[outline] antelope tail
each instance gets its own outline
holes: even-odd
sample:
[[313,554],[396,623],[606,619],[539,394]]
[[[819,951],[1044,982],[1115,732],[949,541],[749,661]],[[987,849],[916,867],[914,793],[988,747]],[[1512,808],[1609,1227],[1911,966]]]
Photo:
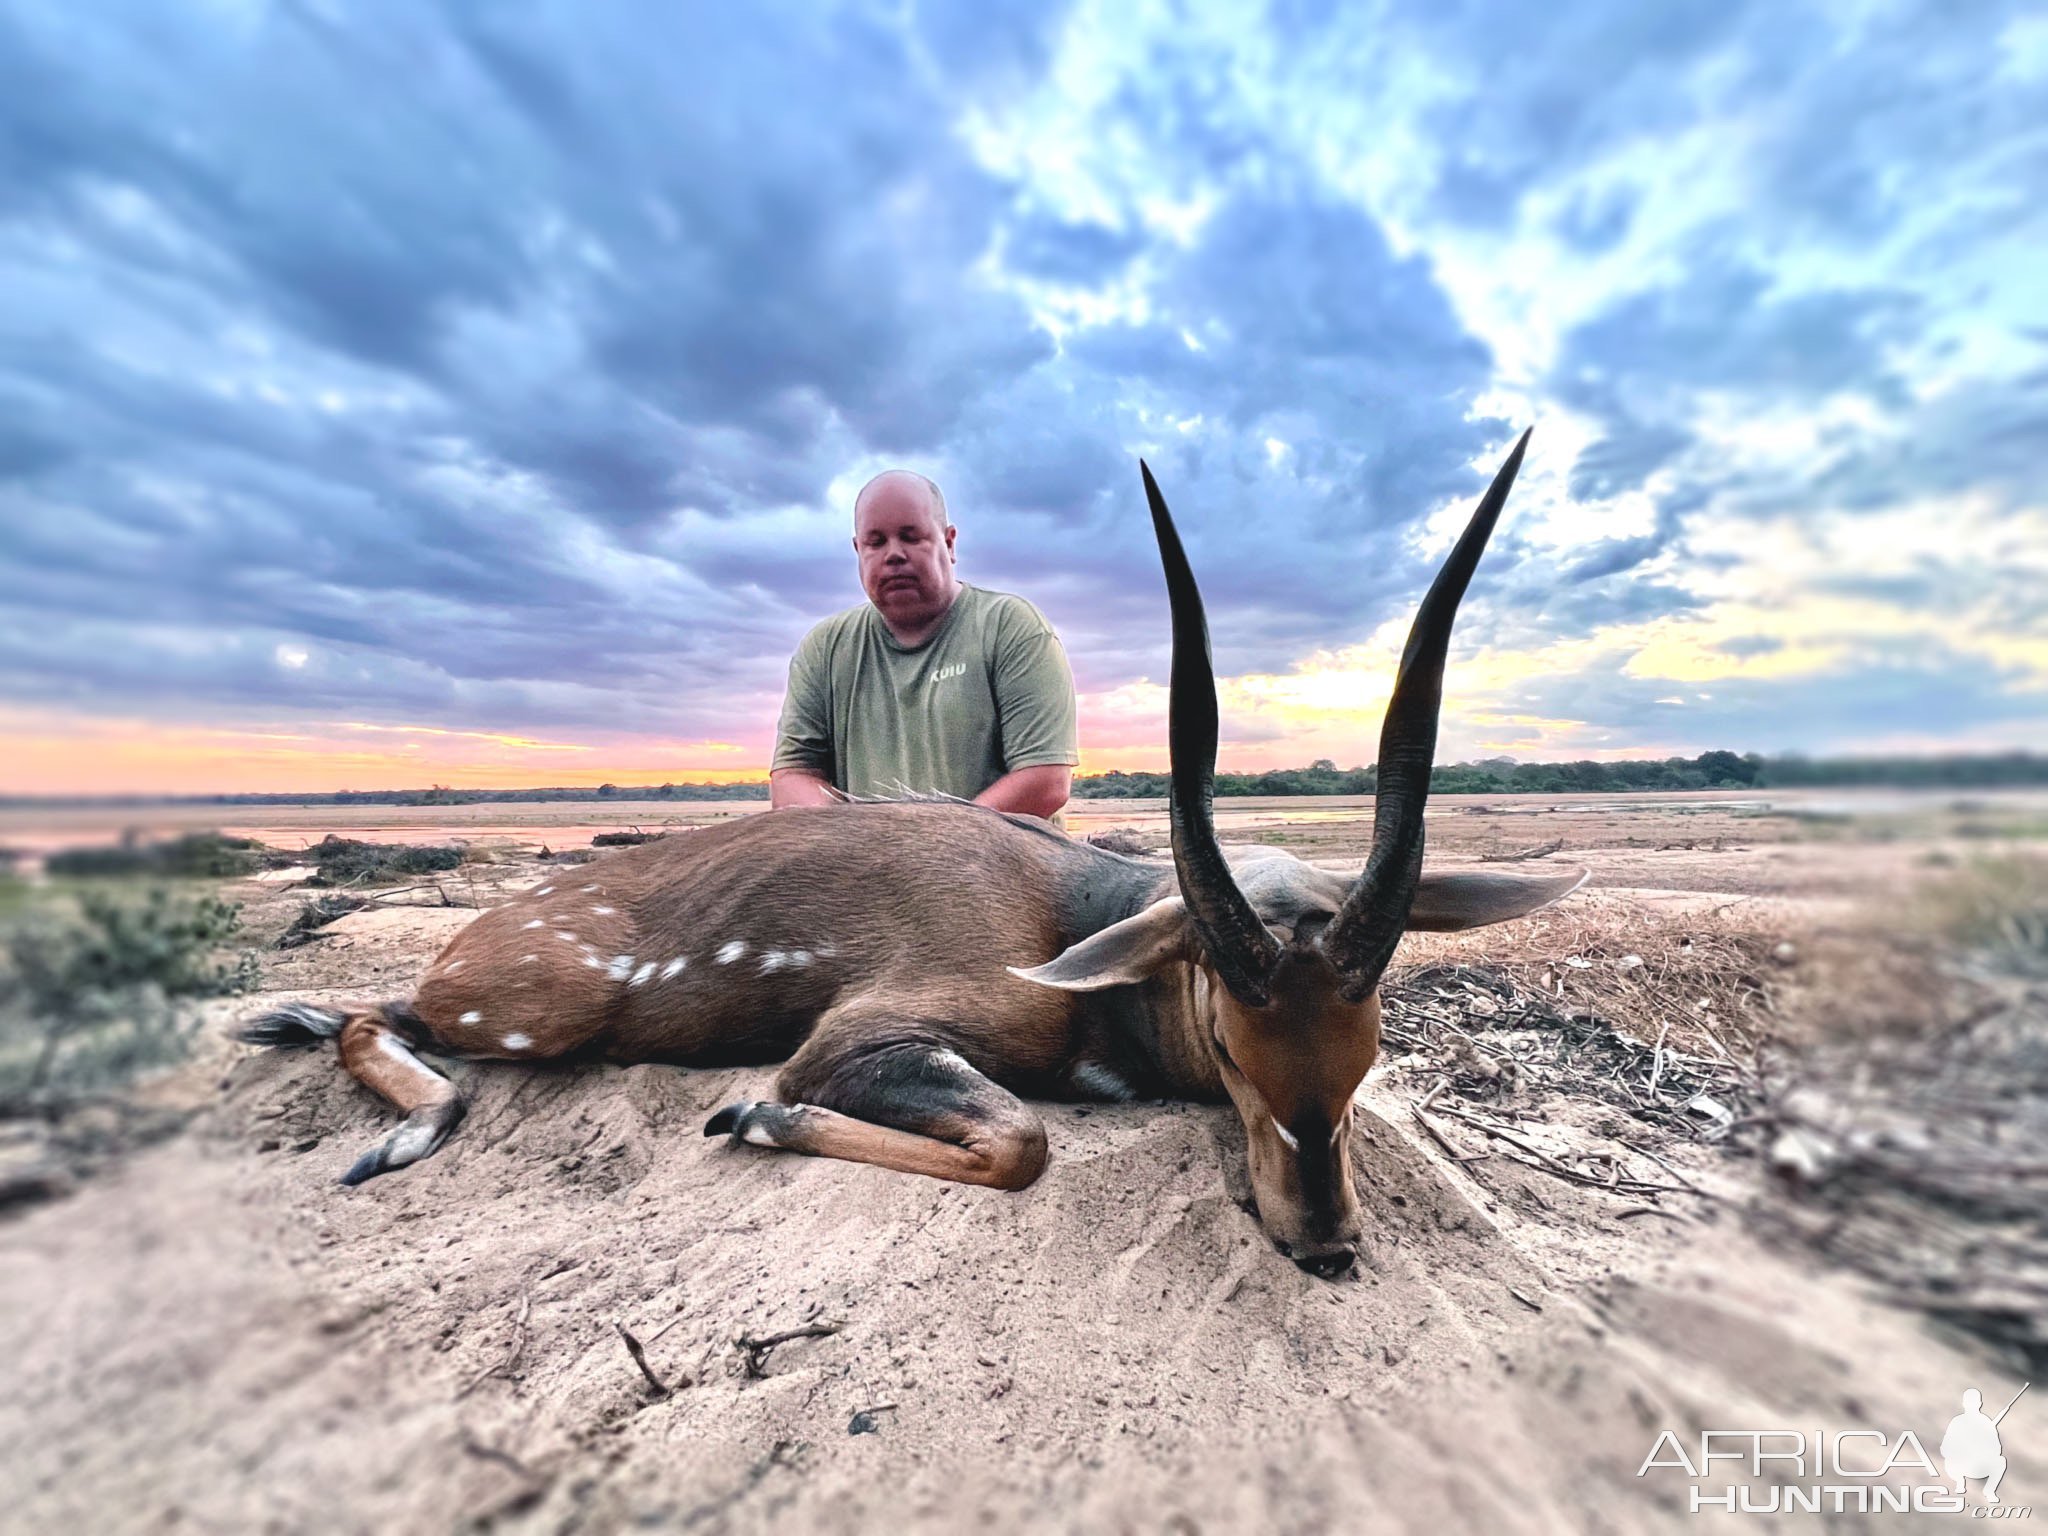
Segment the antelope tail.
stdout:
[[369,1007],[337,1008],[294,1001],[240,1023],[232,1030],[232,1037],[244,1043],[265,1047],[290,1047],[310,1045],[337,1038],[350,1016],[368,1012],[409,1041],[419,1042],[430,1039],[429,1031],[407,1002],[392,1002]]

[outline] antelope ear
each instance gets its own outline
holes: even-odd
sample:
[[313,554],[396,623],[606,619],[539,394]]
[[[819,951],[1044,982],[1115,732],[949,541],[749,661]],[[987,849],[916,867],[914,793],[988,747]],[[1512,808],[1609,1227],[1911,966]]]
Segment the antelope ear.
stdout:
[[1015,976],[1036,984],[1073,992],[1089,992],[1143,981],[1169,962],[1185,954],[1189,929],[1181,897],[1164,898],[1138,913],[1066,949],[1049,962],[1033,968],[1005,967]]
[[1475,871],[1435,872],[1424,870],[1406,927],[1411,931],[1455,931],[1489,925],[1525,916],[1566,896],[1585,882],[1589,873],[1583,870],[1540,875],[1526,875]]

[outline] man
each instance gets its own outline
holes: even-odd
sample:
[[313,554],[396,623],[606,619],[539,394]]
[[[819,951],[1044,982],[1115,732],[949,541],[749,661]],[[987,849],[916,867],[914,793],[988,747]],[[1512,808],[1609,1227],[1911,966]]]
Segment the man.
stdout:
[[792,660],[770,781],[774,807],[828,803],[844,795],[885,797],[934,791],[1006,810],[1051,818],[1067,801],[1078,756],[1076,702],[1071,673],[1060,640],[1037,610],[1021,598],[964,584],[955,575],[955,539],[938,486],[919,474],[891,470],[871,480],[856,499],[854,540],[861,582],[869,601],[819,623],[801,642]]

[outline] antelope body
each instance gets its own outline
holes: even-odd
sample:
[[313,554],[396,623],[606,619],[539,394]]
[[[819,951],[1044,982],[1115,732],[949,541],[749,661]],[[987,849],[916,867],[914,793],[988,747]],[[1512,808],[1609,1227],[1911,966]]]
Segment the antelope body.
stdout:
[[723,1064],[785,1060],[772,1101],[731,1104],[706,1124],[706,1135],[1012,1190],[1031,1184],[1047,1161],[1043,1123],[1020,1097],[1233,1101],[1246,1128],[1253,1189],[1267,1233],[1304,1268],[1331,1275],[1350,1266],[1361,1231],[1349,1157],[1352,1094],[1378,1054],[1380,976],[1403,930],[1467,928],[1519,916],[1566,894],[1582,877],[1421,871],[1422,818],[1449,622],[1524,452],[1525,433],[1438,577],[1415,622],[1383,734],[1372,854],[1363,876],[1349,880],[1272,849],[1223,849],[1209,811],[1218,719],[1199,597],[1162,498],[1145,472],[1174,615],[1172,867],[1077,843],[1041,821],[956,802],[892,802],[789,809],[646,845],[570,871],[481,916],[440,953],[409,1003],[328,1009],[292,1004],[245,1025],[242,1038],[269,1045],[337,1038],[344,1068],[408,1115],[343,1177],[350,1185],[429,1156],[462,1119],[459,1091],[415,1055],[416,1046],[470,1059],[549,1060],[592,1055],[623,1062]]

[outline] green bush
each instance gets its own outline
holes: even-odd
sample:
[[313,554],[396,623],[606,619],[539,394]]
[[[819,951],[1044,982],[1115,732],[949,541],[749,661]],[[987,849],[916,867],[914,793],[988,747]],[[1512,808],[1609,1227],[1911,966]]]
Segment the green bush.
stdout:
[[0,939],[0,1111],[16,1114],[62,1107],[121,1086],[140,1072],[181,1059],[190,1048],[193,1001],[247,990],[259,974],[255,955],[219,956],[240,927],[239,907],[211,898],[181,898],[159,889],[136,899],[90,890],[79,895],[74,910],[52,904],[12,917]]
[[198,832],[150,844],[127,841],[115,846],[78,848],[50,854],[45,867],[49,875],[65,877],[237,878],[281,863],[282,859],[253,839],[228,837],[214,832]]

